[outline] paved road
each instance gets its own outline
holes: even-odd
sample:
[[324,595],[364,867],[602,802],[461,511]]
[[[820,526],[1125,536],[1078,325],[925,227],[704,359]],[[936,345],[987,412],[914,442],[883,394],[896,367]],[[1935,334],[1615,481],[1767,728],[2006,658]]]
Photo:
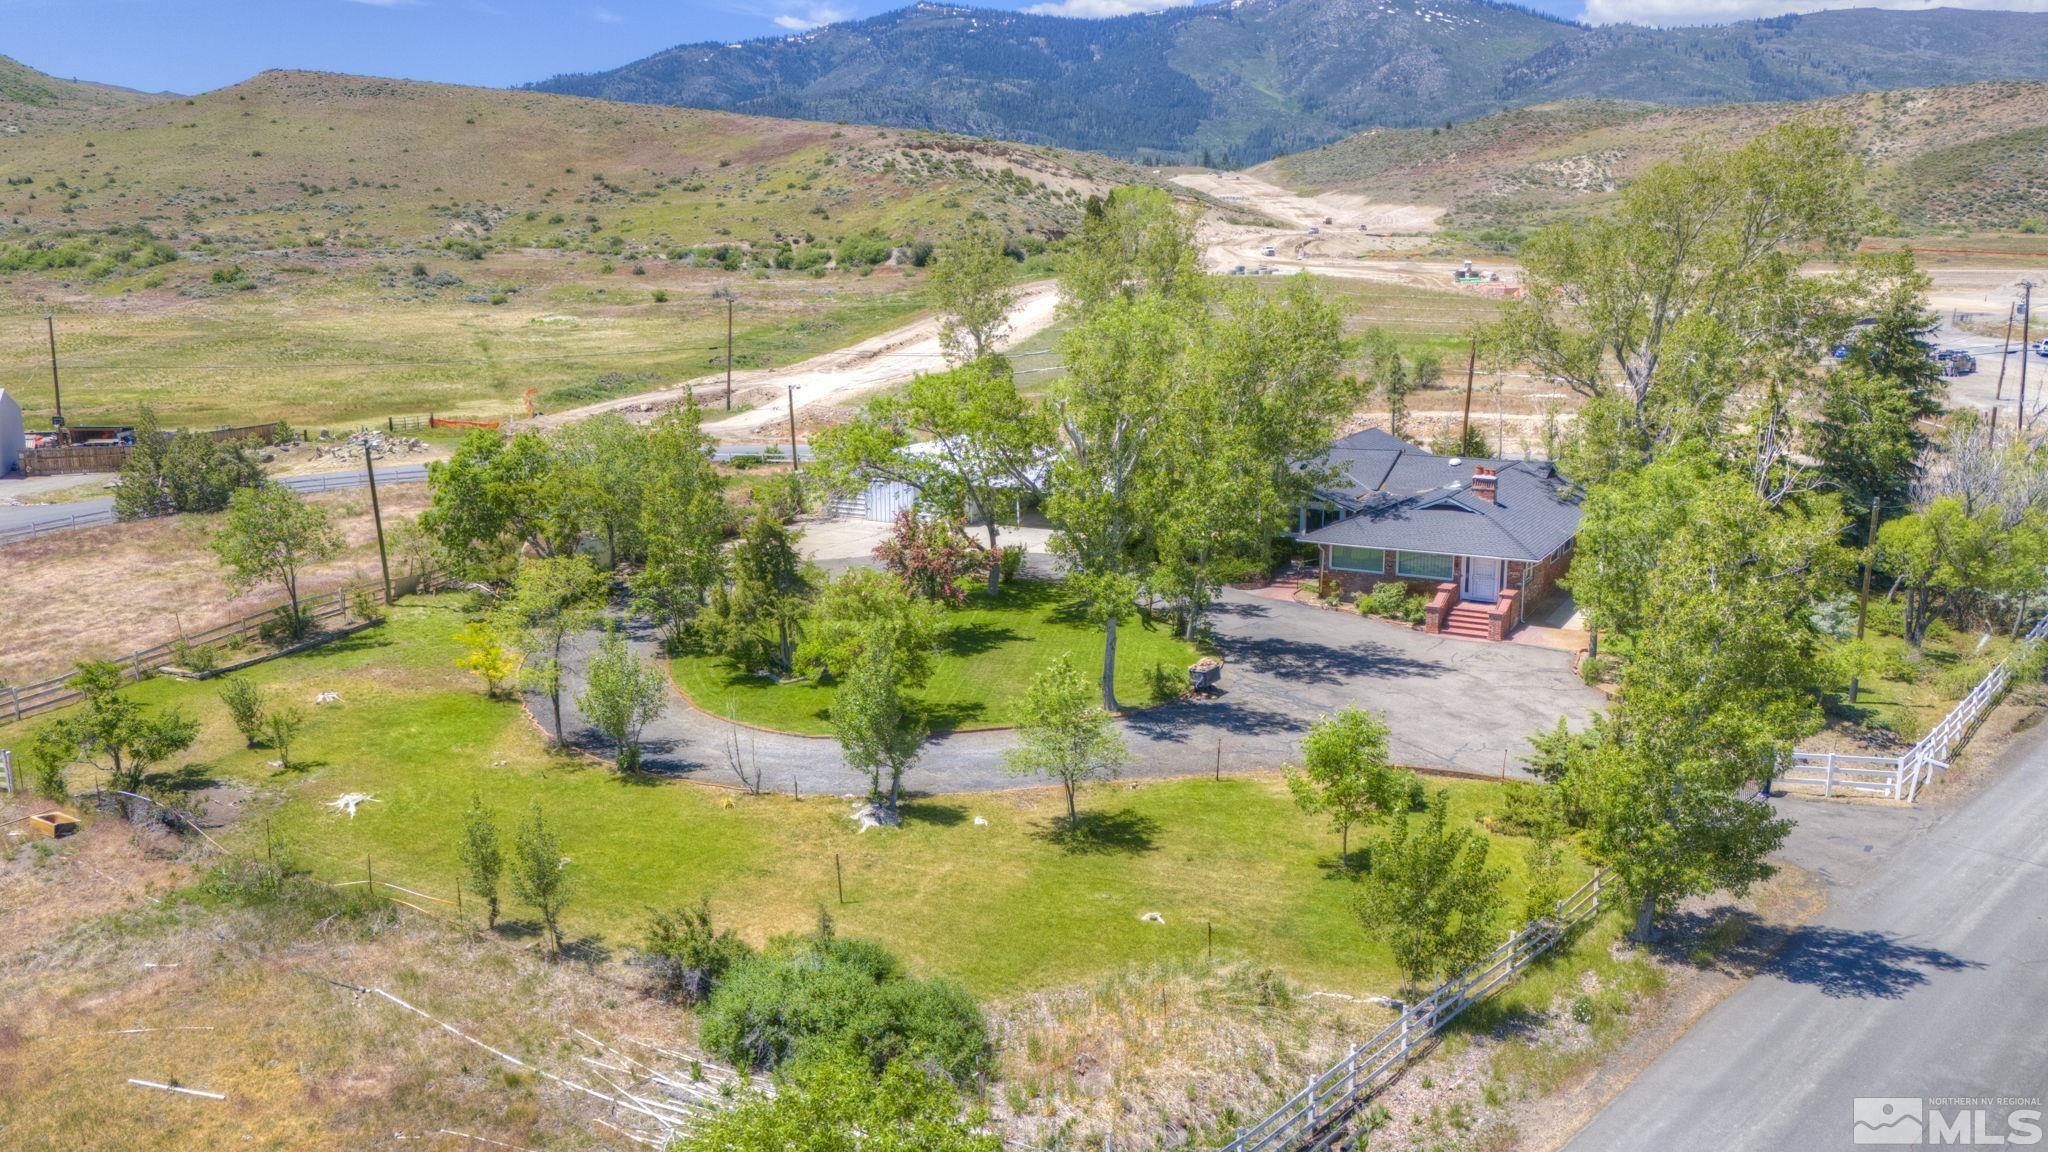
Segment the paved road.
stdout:
[[[107,523],[114,503],[110,496],[51,505],[0,505],[0,534],[34,528],[41,532],[58,531]],[[283,485],[305,493],[364,486],[366,474],[359,470],[282,476],[277,478]],[[721,463],[738,457],[780,454],[775,458],[787,459],[787,445],[735,444],[715,446],[711,456]],[[426,481],[426,464],[386,464],[379,467],[377,477],[379,484],[408,484]],[[8,497],[15,480],[0,480],[0,498]],[[812,456],[809,444],[798,443],[798,459],[807,460]],[[71,477],[75,483],[89,482],[90,476]]]
[[[1566,715],[1582,726],[1602,699],[1572,674],[1567,653],[1517,644],[1495,644],[1429,635],[1349,615],[1227,590],[1214,616],[1214,631],[1226,660],[1223,692],[1215,698],[1148,710],[1123,724],[1138,776],[1167,777],[1212,771],[1220,739],[1225,771],[1280,766],[1293,758],[1306,725],[1346,703],[1384,712],[1392,731],[1392,754],[1401,764],[1486,775],[1522,772],[1512,761],[1526,751],[1526,737]],[[669,710],[646,731],[649,768],[732,785],[724,748],[734,729],[672,696]],[[863,788],[863,778],[843,767],[835,741],[741,730],[740,738],[774,790],[847,793]],[[1002,755],[1014,739],[1007,731],[953,734],[929,742],[908,787],[934,793],[1003,789],[1022,784],[1002,771]],[[593,638],[564,660],[571,685],[564,693],[566,725],[572,744],[603,751],[572,705]],[[655,636],[642,625],[628,631],[643,654],[655,655]],[[548,705],[537,700],[533,711],[546,722]]]
[[[1905,811],[1791,800],[1802,823],[1791,846],[1794,859],[1840,886],[1827,913],[1796,933],[1779,960],[1708,1014],[1630,1086],[1567,1147],[1573,1152],[1816,1150],[1854,1147],[1854,1101],[1864,1097],[1959,1098],[2048,1096],[2048,1032],[2040,1006],[2048,1000],[2048,906],[2040,887],[2048,877],[2048,726],[2018,741],[1995,769],[1998,777],[1954,807]],[[1990,1133],[2003,1132],[2004,1108],[1993,1108]]]
[[[75,520],[82,526],[104,522],[114,506],[110,496],[53,505],[0,506],[0,532],[36,527],[46,530],[64,530]],[[352,471],[281,476],[276,479],[285,486],[304,493],[363,486],[366,482],[365,472]],[[379,467],[377,477],[379,485],[421,483],[427,478],[424,464],[394,464]],[[0,498],[8,495],[7,482],[0,481]],[[90,476],[77,477],[80,484],[89,481]]]

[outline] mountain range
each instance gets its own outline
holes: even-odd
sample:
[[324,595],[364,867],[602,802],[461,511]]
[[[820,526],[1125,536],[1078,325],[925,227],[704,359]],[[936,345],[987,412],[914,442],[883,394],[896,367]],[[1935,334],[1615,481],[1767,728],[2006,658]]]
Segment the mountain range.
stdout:
[[1438,125],[1577,96],[1677,105],[1805,99],[1881,89],[2048,77],[2048,13],[1848,9],[1707,27],[1584,26],[1490,0],[1231,0],[1221,3],[1098,20],[922,3],[874,17],[763,40],[682,45],[605,72],[558,76],[532,86],[550,92],[792,117],[943,130],[1167,161],[1245,164],[1322,145],[1366,128]]

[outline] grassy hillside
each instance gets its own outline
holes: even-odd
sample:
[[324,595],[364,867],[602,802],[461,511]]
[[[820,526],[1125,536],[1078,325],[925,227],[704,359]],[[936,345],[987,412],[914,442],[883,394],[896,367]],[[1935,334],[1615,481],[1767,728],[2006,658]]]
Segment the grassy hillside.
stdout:
[[1680,109],[1620,101],[1570,101],[1501,113],[1449,129],[1375,131],[1265,165],[1262,176],[1302,190],[1356,192],[1383,199],[1445,206],[1449,225],[1470,230],[1517,227],[1599,206],[1638,172],[1693,145],[1722,145],[1799,117],[1839,118],[1851,126],[1867,154],[1876,196],[1908,230],[2016,228],[2048,218],[2048,161],[2044,161],[2040,125],[2048,121],[2048,84],[2015,82],[1904,90],[1794,103],[1739,104]]
[[109,85],[55,78],[40,72],[9,57],[0,54],[0,140],[26,133],[66,125],[112,110],[137,108],[171,98],[168,94],[148,94]]
[[[56,311],[71,414],[125,418],[146,398],[174,422],[211,423],[280,416],[301,423],[336,423],[400,412],[506,412],[529,386],[553,406],[641,389],[721,363],[725,310],[710,290],[736,288],[739,366],[777,363],[878,332],[923,307],[918,254],[976,211],[1004,225],[1025,253],[1041,248],[1076,222],[1087,196],[1150,175],[1107,158],[929,134],[616,104],[566,97],[310,73],[269,72],[243,84],[188,99],[102,108],[81,121],[0,137],[0,316]],[[40,324],[0,324],[0,381],[38,415],[49,391]]]

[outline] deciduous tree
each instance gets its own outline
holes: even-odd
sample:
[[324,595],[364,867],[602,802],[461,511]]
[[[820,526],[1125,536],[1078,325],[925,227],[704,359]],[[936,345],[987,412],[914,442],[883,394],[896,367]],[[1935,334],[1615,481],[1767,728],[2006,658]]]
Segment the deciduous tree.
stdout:
[[1412,986],[1421,986],[1434,974],[1448,978],[1482,959],[1493,948],[1505,871],[1487,864],[1487,840],[1470,829],[1449,824],[1447,794],[1439,791],[1422,814],[1401,817],[1373,850],[1372,864],[1355,899],[1355,912],[1369,933],[1388,944],[1396,963]]
[[618,766],[622,772],[636,772],[641,761],[641,734],[646,724],[663,713],[667,700],[666,682],[661,672],[629,650],[624,636],[616,628],[608,630],[586,670],[586,686],[576,699],[579,708],[592,725],[618,750]]
[[474,793],[464,816],[461,834],[457,844],[457,854],[466,890],[484,901],[488,928],[494,928],[500,909],[500,888],[504,857],[500,834],[493,814],[484,804],[480,795]]
[[1299,807],[1308,814],[1325,816],[1339,833],[1341,858],[1349,866],[1348,833],[1353,824],[1367,824],[1405,809],[1414,775],[1392,767],[1388,761],[1388,729],[1384,722],[1362,709],[1347,707],[1318,721],[1303,739],[1300,766],[1286,772],[1286,782]]
[[536,798],[515,834],[512,862],[512,890],[517,899],[535,912],[542,922],[552,955],[560,956],[562,946],[560,918],[569,896],[568,861],[562,854],[559,842]]
[[237,595],[260,583],[276,582],[287,595],[294,634],[302,633],[307,623],[298,598],[301,570],[335,556],[343,543],[325,508],[307,503],[298,493],[273,482],[235,490],[224,522],[209,543],[225,569],[229,587]]
[[1129,761],[1129,751],[1110,714],[1092,701],[1089,686],[1063,655],[1033,678],[1024,698],[1022,718],[1017,727],[1017,743],[1005,754],[1004,769],[1015,775],[1048,777],[1058,781],[1066,797],[1068,829],[1078,828],[1077,795],[1086,784],[1114,779]]
[[528,686],[546,694],[550,701],[555,741],[559,745],[563,739],[560,692],[562,684],[561,656],[567,637],[594,624],[603,604],[607,582],[585,556],[570,556],[535,559],[519,567],[510,592],[498,608],[501,630],[511,637],[523,655],[522,676]]

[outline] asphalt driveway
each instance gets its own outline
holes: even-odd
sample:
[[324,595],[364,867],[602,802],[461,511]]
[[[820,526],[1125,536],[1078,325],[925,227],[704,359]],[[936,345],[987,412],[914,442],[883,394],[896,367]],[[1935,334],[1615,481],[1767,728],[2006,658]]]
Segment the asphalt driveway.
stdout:
[[[1429,635],[1343,613],[1226,590],[1212,624],[1226,663],[1220,694],[1137,713],[1122,724],[1133,753],[1132,776],[1171,777],[1215,771],[1236,771],[1283,766],[1294,757],[1303,731],[1319,717],[1349,704],[1381,713],[1390,725],[1394,760],[1414,767],[1487,776],[1522,776],[1518,761],[1530,734],[1555,724],[1560,714],[1582,727],[1602,699],[1573,675],[1566,652]],[[728,755],[735,737],[748,764],[758,766],[769,790],[850,793],[864,789],[864,777],[844,767],[834,740],[744,729],[694,709],[672,690],[669,708],[644,734],[647,769],[735,786]],[[905,786],[931,793],[997,790],[1026,783],[1003,773],[1002,756],[1014,739],[1008,731],[946,735],[930,741]],[[606,750],[573,707],[595,636],[585,638],[565,658],[564,724],[571,743],[602,755]],[[629,622],[628,634],[641,654],[658,658],[657,637],[645,624]],[[547,703],[534,700],[533,713],[547,723]]]

